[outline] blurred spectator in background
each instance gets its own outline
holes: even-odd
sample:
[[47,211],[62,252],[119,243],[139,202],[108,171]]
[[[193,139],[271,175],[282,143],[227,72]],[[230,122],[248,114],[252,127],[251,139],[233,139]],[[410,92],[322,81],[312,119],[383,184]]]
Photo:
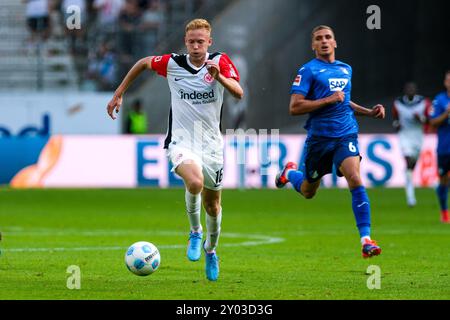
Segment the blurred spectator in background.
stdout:
[[38,41],[42,40],[46,41],[49,37],[51,32],[49,14],[49,4],[48,0],[22,0],[22,2],[26,3],[26,12],[25,14],[27,22],[27,25],[30,31],[31,35],[29,40],[31,44],[35,44]]
[[[31,32],[29,50],[35,50],[39,48],[35,45],[40,43],[39,35],[44,39],[54,36],[55,41],[67,41],[69,52],[72,56],[79,77],[82,90],[108,90],[115,87],[115,80],[124,76],[136,59],[155,53],[160,42],[167,39],[167,33],[171,24],[181,23],[200,8],[211,1],[195,0],[178,1],[168,0],[20,0],[27,4],[27,23]],[[73,11],[66,12],[70,6],[77,6],[80,10],[81,28],[71,29],[67,27],[68,17],[73,22]],[[58,21],[58,25],[51,30],[52,21]],[[63,31],[67,38],[62,40],[60,36]],[[60,54],[65,54],[60,50],[54,50]]]
[[133,61],[133,54],[136,50],[139,43],[137,38],[138,28],[141,22],[142,14],[137,0],[126,0],[124,5],[119,15],[120,37],[119,46],[121,50],[121,54],[129,56],[129,59]]
[[405,188],[408,207],[414,207],[416,204],[416,200],[413,179],[413,172],[420,155],[423,142],[424,132],[424,127],[427,123],[431,104],[429,100],[422,96],[417,94],[417,85],[413,82],[405,83],[403,95],[395,100],[392,111],[394,120],[393,124],[394,128],[398,133],[399,140],[402,153],[406,162],[405,182],[406,180]]
[[140,44],[142,45],[143,52],[139,55],[143,56],[151,54],[154,50],[159,40],[160,36],[160,30],[161,26],[164,22],[164,11],[162,6],[160,0],[147,0],[147,6],[143,12],[140,25],[139,26],[141,38]]
[[430,117],[431,118],[430,122],[433,126],[438,128],[437,132],[438,136],[438,146],[437,150],[438,162],[438,166],[439,184],[436,190],[437,195],[441,211],[441,221],[444,223],[450,223],[450,220],[448,212],[448,186],[449,180],[448,176],[450,169],[450,70],[448,70],[445,75],[444,84],[446,91],[442,92],[436,96],[434,100]]
[[[64,18],[63,23],[64,29],[68,39],[71,53],[76,54],[81,53],[85,49],[85,45],[86,25],[87,19],[86,0],[63,0],[61,6],[62,15]],[[80,12],[80,17],[81,29],[69,29],[66,24],[68,20],[70,20],[73,14],[73,11],[67,11],[71,6],[75,6],[79,8]]]
[[143,111],[142,106],[140,100],[135,100],[130,111],[128,112],[127,117],[125,128],[125,133],[130,134],[145,134],[148,132],[147,119],[147,114]]
[[109,43],[103,42],[99,47],[97,52],[95,52],[93,56],[89,58],[89,63],[88,67],[87,78],[95,82],[93,85],[95,90],[106,91],[112,90],[116,84],[117,75],[116,74],[116,56],[111,47]]
[[127,71],[138,57],[140,52],[139,33],[139,27],[141,20],[142,14],[137,0],[126,0],[124,5],[119,15],[118,22],[119,20],[119,30],[117,47],[118,49],[120,69],[119,72],[119,77],[122,77]]
[[93,6],[96,11],[97,9],[97,22],[101,32],[113,32],[115,29],[118,17],[124,3],[124,0],[95,0]]
[[146,9],[148,6],[148,4],[150,0],[138,0],[138,5],[141,11],[147,10]]

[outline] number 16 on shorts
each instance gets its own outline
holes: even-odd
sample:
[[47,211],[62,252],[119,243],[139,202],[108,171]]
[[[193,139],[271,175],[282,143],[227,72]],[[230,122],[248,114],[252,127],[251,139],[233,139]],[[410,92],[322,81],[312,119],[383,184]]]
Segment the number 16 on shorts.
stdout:
[[219,169],[221,170],[216,171],[216,176],[215,183],[216,185],[220,185],[222,181],[223,177],[223,168]]

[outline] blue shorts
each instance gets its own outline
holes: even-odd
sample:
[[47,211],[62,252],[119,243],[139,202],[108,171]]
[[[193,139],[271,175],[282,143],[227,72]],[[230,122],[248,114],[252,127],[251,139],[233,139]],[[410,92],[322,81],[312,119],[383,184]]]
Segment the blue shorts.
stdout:
[[332,172],[333,168],[333,164],[337,167],[337,176],[342,177],[343,175],[338,169],[346,158],[360,156],[358,146],[357,134],[352,134],[343,137],[335,138],[312,136],[308,137],[305,143],[306,150],[305,159],[305,170],[306,178],[309,183],[313,183],[319,181],[323,176]]
[[440,177],[447,175],[450,170],[450,154],[438,154],[438,173]]

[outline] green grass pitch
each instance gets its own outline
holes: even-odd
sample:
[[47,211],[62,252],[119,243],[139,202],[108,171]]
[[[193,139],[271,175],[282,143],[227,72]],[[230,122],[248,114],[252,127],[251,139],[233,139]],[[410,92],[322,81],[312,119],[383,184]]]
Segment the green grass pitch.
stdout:
[[[263,299],[450,299],[450,225],[440,224],[438,206],[433,189],[417,189],[418,206],[412,209],[406,207],[403,189],[369,189],[372,206],[372,235],[382,247],[383,255],[367,260],[362,259],[358,235],[351,208],[351,198],[348,190],[321,189],[315,199],[308,201],[301,198],[292,190],[224,190],[222,231],[218,252],[221,267],[219,282],[209,282],[204,276],[204,256],[197,262],[189,262],[185,255],[188,231],[188,223],[184,208],[184,189],[84,190],[13,190],[4,187],[0,192],[0,226],[3,236],[0,246],[0,299]],[[135,276],[126,269],[124,259],[126,248],[133,243],[142,240],[152,242],[160,249],[162,262],[158,272],[146,277]],[[81,273],[81,290],[69,290],[66,285],[69,274],[66,269],[72,265],[80,266]],[[368,290],[367,283],[370,275],[365,272],[370,265],[377,265],[381,271],[381,289]]]

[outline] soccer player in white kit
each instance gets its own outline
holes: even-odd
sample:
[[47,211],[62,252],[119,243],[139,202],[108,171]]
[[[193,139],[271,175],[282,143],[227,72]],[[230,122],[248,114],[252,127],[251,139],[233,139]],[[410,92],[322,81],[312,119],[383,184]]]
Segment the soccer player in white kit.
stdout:
[[424,131],[424,126],[428,120],[428,115],[430,107],[430,102],[425,98],[417,94],[417,87],[415,83],[411,82],[405,84],[403,96],[396,99],[393,106],[393,116],[394,120],[393,125],[398,134],[401,150],[406,162],[405,182],[406,181],[405,187],[407,202],[408,206],[412,207],[416,205],[416,200],[413,179],[413,172],[420,155],[423,141]]
[[[167,135],[164,146],[176,172],[183,180],[186,188],[185,199],[190,228],[187,256],[190,261],[200,260],[202,246],[205,252],[206,270],[207,279],[213,281],[218,280],[219,266],[216,250],[220,233],[222,216],[221,197],[223,170],[223,141],[220,126],[224,89],[240,100],[244,94],[239,82],[239,73],[230,59],[224,52],[209,53],[208,49],[212,44],[210,23],[203,19],[194,19],[187,24],[185,30],[185,43],[188,54],[166,54],[159,56],[151,56],[141,59],[133,66],[117,89],[107,108],[108,114],[115,120],[114,112],[119,112],[124,92],[138,75],[146,69],[152,70],[167,78],[171,94],[171,107],[169,115]],[[206,214],[206,238],[202,244],[203,232],[200,217],[202,199]]]

